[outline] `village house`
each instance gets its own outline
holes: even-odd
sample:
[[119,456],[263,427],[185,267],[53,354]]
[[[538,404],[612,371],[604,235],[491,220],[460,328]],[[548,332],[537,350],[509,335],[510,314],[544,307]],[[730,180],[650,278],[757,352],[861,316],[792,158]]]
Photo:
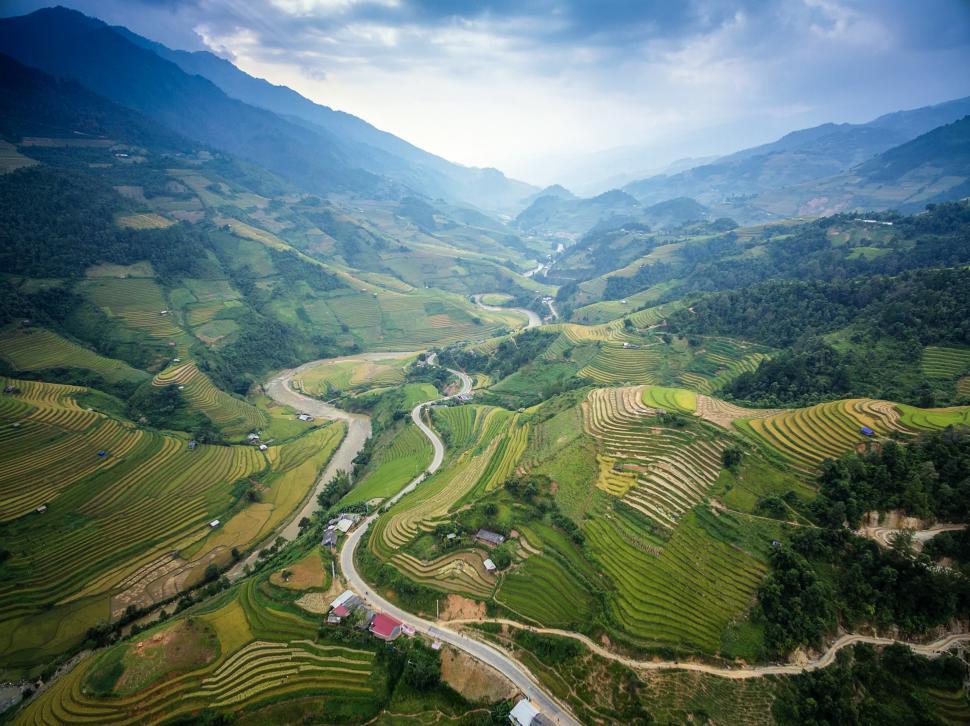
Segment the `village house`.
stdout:
[[369,629],[372,635],[386,641],[391,641],[397,638],[401,633],[402,623],[388,614],[382,613],[376,615],[371,621]]
[[505,542],[505,537],[502,535],[485,529],[481,529],[475,534],[475,539],[489,546],[495,546],[500,545]]

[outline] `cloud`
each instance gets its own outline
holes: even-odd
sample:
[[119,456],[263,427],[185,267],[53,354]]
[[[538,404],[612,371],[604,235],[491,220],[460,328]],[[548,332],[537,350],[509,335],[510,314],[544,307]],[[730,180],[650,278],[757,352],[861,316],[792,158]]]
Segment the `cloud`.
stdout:
[[[176,47],[209,48],[232,59],[246,71],[291,86],[315,100],[358,115],[421,146],[463,163],[496,165],[534,178],[533,157],[633,145],[655,148],[657,158],[727,151],[817,122],[865,120],[891,110],[927,104],[970,93],[970,4],[959,0],[796,0],[771,4],[755,0],[483,0],[169,0],[61,0],[70,5]],[[8,0],[24,9],[38,0]]]

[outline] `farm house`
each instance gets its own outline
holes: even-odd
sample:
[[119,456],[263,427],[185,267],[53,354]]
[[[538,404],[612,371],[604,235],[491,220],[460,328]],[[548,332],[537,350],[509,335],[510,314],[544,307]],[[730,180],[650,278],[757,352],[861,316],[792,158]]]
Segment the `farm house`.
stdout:
[[486,570],[491,573],[496,571],[497,567],[493,561],[489,558],[486,558],[483,563]]
[[492,546],[500,545],[505,542],[505,537],[503,535],[487,530],[481,529],[476,533],[475,538],[487,545]]
[[371,622],[369,630],[374,636],[386,641],[391,641],[397,638],[401,632],[402,623],[396,619],[389,615],[382,613],[375,616]]

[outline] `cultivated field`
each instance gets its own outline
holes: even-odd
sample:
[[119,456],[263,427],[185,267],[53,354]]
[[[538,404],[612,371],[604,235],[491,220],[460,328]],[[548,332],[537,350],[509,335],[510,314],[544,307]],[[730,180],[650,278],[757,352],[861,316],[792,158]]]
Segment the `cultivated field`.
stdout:
[[76,368],[90,370],[110,382],[124,381],[139,382],[148,379],[147,374],[120,361],[102,356],[43,328],[10,326],[0,331],[0,358],[13,368],[22,371],[40,371],[55,368]]
[[[4,378],[2,384],[15,386],[21,393],[0,395],[0,490],[5,546],[11,553],[0,589],[0,648],[5,666],[13,671],[40,663],[77,643],[88,627],[114,616],[128,604],[144,604],[200,577],[208,562],[229,563],[231,546],[245,548],[266,535],[301,503],[343,434],[342,426],[322,428],[285,446],[271,448],[265,455],[250,446],[198,446],[192,451],[183,439],[139,429],[130,423],[80,408],[74,398],[85,389]],[[238,482],[256,480],[261,500],[248,506],[239,500]],[[213,531],[207,522],[220,517],[225,525]],[[46,504],[43,514],[32,510]]]
[[242,400],[234,397],[216,387],[212,382],[192,361],[172,365],[158,374],[151,380],[154,387],[177,386],[181,394],[190,406],[204,414],[221,431],[231,439],[240,439],[250,432],[259,431],[269,424],[270,418],[265,412]]
[[653,410],[643,405],[644,392],[641,387],[613,389],[595,389],[583,403],[584,429],[598,441],[599,474],[596,484],[600,489],[623,500],[628,505],[638,510],[662,527],[673,529],[683,515],[704,499],[707,491],[717,479],[720,471],[720,454],[726,444],[723,438],[698,426],[683,428],[661,425]]
[[282,698],[295,699],[306,695],[335,703],[334,713],[372,706],[376,693],[374,651],[317,640],[318,622],[292,608],[283,609],[268,597],[265,584],[246,580],[214,608],[154,628],[85,661],[57,681],[17,717],[17,724],[84,723],[155,723],[188,717],[205,709],[239,710]]

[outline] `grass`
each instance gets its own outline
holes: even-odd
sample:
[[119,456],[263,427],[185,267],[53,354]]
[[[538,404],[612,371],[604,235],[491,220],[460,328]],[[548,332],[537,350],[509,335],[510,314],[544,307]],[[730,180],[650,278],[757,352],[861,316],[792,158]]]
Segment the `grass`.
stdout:
[[42,371],[54,368],[74,368],[92,371],[110,382],[140,382],[146,380],[149,375],[123,362],[102,356],[43,328],[8,326],[0,331],[0,358],[14,369],[21,371]]
[[391,497],[399,491],[430,464],[432,452],[431,444],[416,426],[408,424],[395,433],[383,446],[379,446],[373,461],[358,484],[343,498],[342,503],[347,504]]

